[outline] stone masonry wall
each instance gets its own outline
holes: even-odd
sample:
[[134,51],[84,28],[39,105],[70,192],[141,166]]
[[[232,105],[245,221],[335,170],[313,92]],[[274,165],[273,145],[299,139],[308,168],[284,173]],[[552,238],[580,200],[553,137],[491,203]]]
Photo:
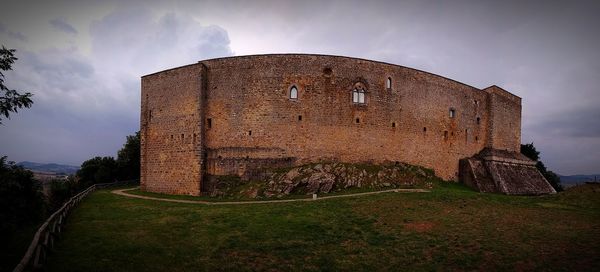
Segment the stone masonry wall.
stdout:
[[[206,147],[213,150],[236,147],[245,148],[256,147],[284,149],[285,153],[277,152],[272,154],[273,158],[296,157],[299,164],[321,160],[335,160],[351,162],[370,162],[401,161],[433,168],[439,176],[450,179],[456,178],[459,159],[473,155],[483,148],[487,139],[486,131],[488,123],[487,94],[475,88],[432,74],[399,66],[359,59],[329,56],[299,55],[268,55],[230,58],[203,61],[208,70],[207,111],[206,118],[210,118],[211,126],[206,129]],[[357,105],[352,102],[352,90],[357,82],[364,84],[367,90],[366,105]],[[298,87],[298,99],[289,99],[289,91],[292,86]],[[392,78],[392,88],[388,89],[385,85],[388,77]],[[450,118],[449,111],[453,107],[457,116]]]
[[488,126],[489,141],[487,146],[492,148],[517,152],[520,152],[521,136],[521,98],[514,95],[496,86],[493,86],[482,90],[489,93],[489,106],[488,108],[490,117]]
[[200,95],[202,67],[198,65],[190,65],[142,77],[141,146],[141,190],[164,193],[199,195],[202,178],[201,169],[201,138]]
[[[457,179],[459,160],[474,155],[487,146],[515,148],[514,142],[520,141],[520,99],[510,98],[496,90],[485,91],[433,74],[400,66],[355,58],[315,55],[284,54],[234,57],[208,60],[192,65],[147,76],[142,79],[142,133],[143,145],[149,146],[143,155],[142,186],[150,191],[195,194],[202,175],[197,171],[204,169],[206,175],[238,174],[242,176],[253,168],[265,166],[272,162],[274,166],[288,166],[320,161],[366,162],[400,161],[434,169],[438,176],[448,179]],[[170,117],[147,126],[149,132],[144,133],[144,111],[150,107],[163,111],[159,114]],[[352,100],[352,91],[357,84],[366,88],[366,104],[355,104]],[[169,136],[182,134],[197,134],[202,141],[183,142],[170,141]],[[292,85],[298,88],[298,99],[291,99],[289,93]],[[204,88],[200,92],[200,72],[205,69]],[[510,125],[493,129],[495,119]],[[385,87],[387,78],[392,78],[392,88]],[[154,137],[144,143],[144,134]],[[450,118],[451,108],[455,114]],[[199,104],[197,96],[203,99]]]

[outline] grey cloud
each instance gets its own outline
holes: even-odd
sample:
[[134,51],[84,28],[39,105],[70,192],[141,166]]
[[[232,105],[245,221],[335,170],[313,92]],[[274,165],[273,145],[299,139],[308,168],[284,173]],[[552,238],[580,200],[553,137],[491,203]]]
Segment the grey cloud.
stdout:
[[200,53],[204,59],[220,57],[233,55],[229,46],[230,41],[226,31],[222,28],[216,25],[212,25],[205,28],[204,31],[198,33],[197,40],[197,44],[194,48],[197,54]]
[[[207,58],[228,56],[232,55],[227,31],[217,26],[203,26],[193,20],[190,16],[167,13],[154,20],[150,11],[143,8],[130,8],[116,11],[93,23],[91,29],[94,53],[106,60],[120,58],[122,63],[127,63],[138,76],[191,63]],[[115,32],[114,28],[119,28],[119,33]]]
[[68,34],[74,34],[72,35],[78,34],[78,32],[73,26],[66,22],[67,21],[63,18],[56,18],[49,21],[49,23],[55,28],[59,30]]
[[97,155],[114,155],[124,142],[126,135],[132,134],[139,129],[140,87],[140,76],[162,69],[192,63],[208,56],[218,56],[231,55],[227,31],[217,26],[205,27],[186,16],[166,12],[155,18],[151,11],[141,8],[126,8],[113,11],[90,25],[91,45],[91,55],[84,55],[78,47],[48,48],[38,52],[18,51],[18,60],[7,78],[17,88],[35,93],[33,107],[16,115],[0,129],[0,138],[5,139],[0,150],[12,160],[30,160],[46,162],[62,162],[78,165],[84,160]]
[[9,38],[17,40],[22,42],[26,42],[28,40],[26,36],[23,34],[19,32],[14,32],[6,29],[6,27],[2,24],[0,22],[0,34],[6,34]]
[[600,107],[590,107],[588,108],[576,109],[554,115],[553,116],[537,123],[530,128],[535,130],[544,132],[549,135],[557,137],[570,137],[579,138],[583,137],[600,138]]

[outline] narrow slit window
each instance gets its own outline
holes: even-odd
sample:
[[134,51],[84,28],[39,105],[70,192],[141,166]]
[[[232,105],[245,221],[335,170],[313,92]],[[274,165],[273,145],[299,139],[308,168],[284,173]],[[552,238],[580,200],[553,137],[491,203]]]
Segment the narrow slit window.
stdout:
[[207,126],[208,128],[212,128],[212,118],[207,118]]
[[395,128],[396,127],[396,123],[394,122],[392,122],[392,128]]
[[184,134],[181,134],[181,138],[183,141],[184,137]]
[[465,142],[468,142],[468,129],[465,129]]
[[358,118],[357,117],[355,121],[357,124],[360,123],[360,119]]
[[386,87],[387,89],[391,89],[392,87],[392,81],[391,77],[388,77],[386,81]]
[[478,142],[478,136],[476,136],[475,139],[476,142]]
[[298,121],[302,121],[302,115],[298,115]]
[[252,135],[252,131],[250,129],[248,132],[249,137],[250,136]]
[[476,124],[479,125],[480,123],[480,117],[477,117],[476,120]]
[[149,121],[153,120],[152,119],[152,110],[149,110]]
[[423,127],[423,131],[424,133],[427,132],[427,128],[425,127]]
[[298,90],[296,86],[292,86],[290,90],[290,99],[297,99],[298,97]]

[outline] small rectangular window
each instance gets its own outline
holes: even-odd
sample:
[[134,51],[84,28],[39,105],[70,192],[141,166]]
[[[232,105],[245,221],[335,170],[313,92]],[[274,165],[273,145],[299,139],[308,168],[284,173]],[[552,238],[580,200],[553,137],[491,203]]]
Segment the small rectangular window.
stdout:
[[298,115],[298,121],[302,121],[302,115]]
[[252,131],[250,130],[248,133],[249,137],[250,136],[252,135]]
[[211,118],[207,118],[207,126],[208,128],[212,128],[212,119]]
[[357,124],[360,123],[360,119],[359,118],[355,118],[357,119],[355,120]]
[[454,118],[456,113],[455,111],[456,110],[451,108],[449,111],[449,116],[450,118]]
[[394,122],[392,122],[392,128],[395,128],[396,127],[396,123]]

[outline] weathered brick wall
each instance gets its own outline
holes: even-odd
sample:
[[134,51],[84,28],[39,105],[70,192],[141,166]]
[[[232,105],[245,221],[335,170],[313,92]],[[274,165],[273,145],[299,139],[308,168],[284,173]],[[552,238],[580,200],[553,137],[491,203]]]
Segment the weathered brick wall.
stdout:
[[521,136],[521,98],[514,95],[496,86],[492,86],[483,90],[489,94],[489,98],[490,103],[488,108],[490,117],[488,127],[489,140],[487,145],[494,148],[518,152],[520,152]]
[[[323,160],[332,160],[350,162],[368,162],[401,161],[434,169],[437,175],[447,179],[457,179],[459,159],[473,156],[486,146],[515,147],[516,135],[520,136],[520,101],[504,101],[507,95],[485,91],[445,78],[422,71],[384,63],[345,57],[310,55],[285,54],[235,57],[203,61],[198,64],[143,77],[143,100],[145,93],[156,94],[168,91],[170,97],[153,95],[143,102],[142,115],[150,104],[154,107],[165,104],[161,111],[172,118],[147,127],[158,137],[153,143],[146,143],[155,156],[161,154],[175,160],[171,163],[147,158],[143,169],[157,171],[152,178],[142,178],[142,186],[152,191],[195,194],[201,178],[198,169],[203,169],[207,175],[235,174],[246,177],[255,169],[272,163],[276,166],[301,164]],[[183,144],[158,140],[185,129],[189,133],[196,133],[201,140]],[[357,105],[352,102],[352,91],[357,84],[366,87],[366,105]],[[492,129],[491,115],[510,126]],[[289,93],[291,86],[298,87],[298,99],[290,99]],[[387,77],[392,78],[392,88],[386,88]],[[455,116],[451,119],[449,109],[455,110]],[[202,71],[205,71],[203,82],[199,82]],[[493,102],[496,107],[493,111],[488,109]],[[179,185],[181,176],[187,180]],[[189,169],[192,174],[184,176]],[[201,137],[199,127],[203,128]],[[142,128],[145,120],[142,116]]]
[[200,128],[201,122],[200,109],[201,65],[190,65],[142,77],[141,146],[141,188],[148,191],[166,193],[199,195],[202,177],[201,172],[201,132]]
[[[235,147],[248,148],[257,147],[282,149],[286,152],[274,152],[271,158],[295,157],[298,164],[320,160],[338,160],[352,162],[367,162],[402,161],[435,169],[437,174],[445,178],[456,178],[459,159],[473,155],[485,146],[488,120],[487,94],[477,89],[445,78],[409,68],[377,62],[343,57],[304,55],[267,55],[230,58],[202,61],[208,67],[208,85],[206,118],[211,118],[211,127],[206,129],[206,147],[212,150]],[[357,105],[352,103],[352,89],[358,81],[367,87],[366,105]],[[298,87],[298,100],[289,99],[289,88],[294,85]],[[388,77],[392,77],[392,89],[387,89],[385,85]],[[457,115],[450,119],[449,109],[454,108]]]

